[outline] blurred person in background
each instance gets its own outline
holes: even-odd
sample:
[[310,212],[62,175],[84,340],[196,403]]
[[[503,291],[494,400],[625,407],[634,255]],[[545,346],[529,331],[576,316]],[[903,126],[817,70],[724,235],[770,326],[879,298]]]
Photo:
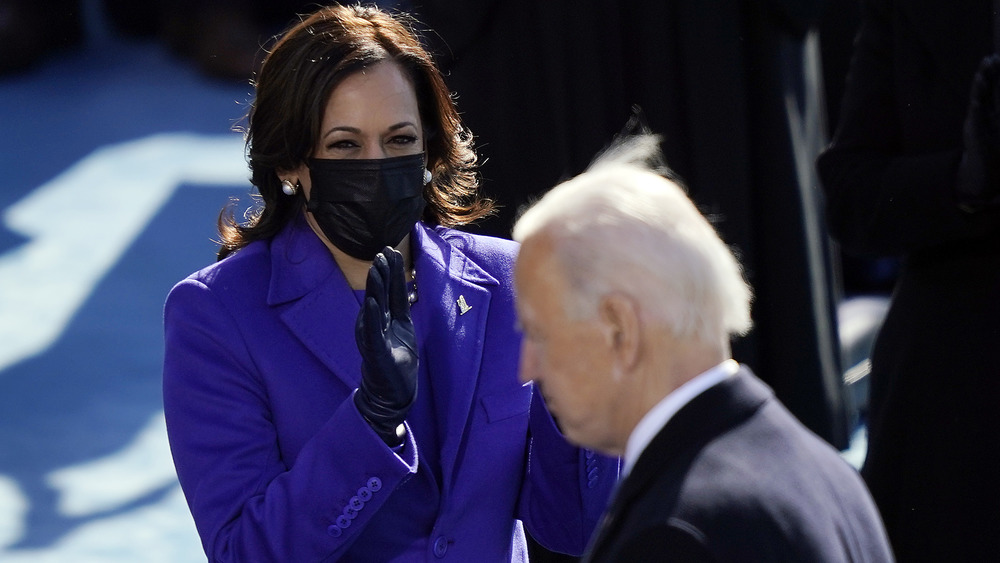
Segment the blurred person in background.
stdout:
[[[55,0],[45,3],[28,0],[0,0],[0,75],[26,70],[53,54],[82,45],[94,30],[87,27],[106,24],[109,31],[130,38],[154,38],[162,41],[174,55],[191,62],[205,75],[216,79],[244,81],[259,69],[264,47],[302,12],[314,10],[317,3],[300,0],[213,0],[209,2],[194,0],[154,0],[143,2],[128,0]],[[385,9],[404,9],[410,3],[406,0],[382,0],[373,3]]]
[[371,7],[323,7],[286,31],[261,65],[246,133],[252,179],[263,205],[245,224],[223,214],[219,261],[176,285],[165,303],[164,399],[168,434],[180,482],[210,561],[426,560],[520,561],[528,557],[524,529],[548,550],[581,554],[617,478],[618,460],[578,449],[565,441],[532,385],[523,385],[517,378],[520,338],[515,326],[512,269],[518,246],[511,241],[464,233],[453,229],[489,214],[493,203],[477,196],[476,158],[449,91],[408,21]]
[[62,50],[80,45],[84,38],[84,32],[80,0],[55,0],[45,3],[28,0],[0,0],[0,76],[7,74],[26,70],[46,57]]
[[862,18],[833,141],[817,161],[827,198],[829,229],[845,250],[858,256],[902,258],[889,310],[872,355],[868,449],[862,472],[882,514],[897,557],[902,561],[993,561],[1000,553],[1000,436],[1000,374],[993,355],[1000,346],[1000,87],[1000,61],[997,57],[996,4],[988,0],[965,2],[864,0]]

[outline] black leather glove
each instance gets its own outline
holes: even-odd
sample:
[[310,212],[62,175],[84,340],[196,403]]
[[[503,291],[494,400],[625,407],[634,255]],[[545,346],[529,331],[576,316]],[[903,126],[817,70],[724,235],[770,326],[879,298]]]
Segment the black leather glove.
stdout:
[[415,400],[417,390],[418,356],[416,339],[406,290],[403,258],[399,251],[386,246],[375,258],[368,274],[365,297],[356,322],[355,332],[356,340],[362,359],[361,383],[355,396],[355,402],[359,411],[379,436],[391,447],[401,444],[404,436],[401,425]]
[[971,212],[1000,203],[1000,88],[997,83],[1000,78],[1000,55],[994,54],[983,59],[973,81],[971,97],[963,129],[964,151],[958,170],[956,186],[956,202],[963,210]]

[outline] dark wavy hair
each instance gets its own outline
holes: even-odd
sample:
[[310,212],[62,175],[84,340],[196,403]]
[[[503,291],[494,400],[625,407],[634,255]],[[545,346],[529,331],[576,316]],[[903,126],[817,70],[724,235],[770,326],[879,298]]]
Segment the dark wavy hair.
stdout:
[[427,205],[422,219],[431,225],[461,226],[493,213],[493,202],[478,195],[477,157],[472,147],[472,135],[461,122],[453,100],[441,74],[428,51],[422,46],[412,18],[402,14],[391,15],[373,6],[334,6],[321,8],[284,32],[264,59],[255,84],[256,93],[247,116],[246,139],[252,183],[259,193],[258,204],[241,223],[234,216],[232,203],[221,211],[218,224],[221,241],[218,260],[254,241],[272,237],[303,209],[304,195],[300,192],[290,198],[282,192],[277,170],[294,170],[312,154],[320,132],[324,109],[332,90],[348,76],[387,59],[398,63],[414,85],[426,142],[427,161],[434,178],[423,190]]

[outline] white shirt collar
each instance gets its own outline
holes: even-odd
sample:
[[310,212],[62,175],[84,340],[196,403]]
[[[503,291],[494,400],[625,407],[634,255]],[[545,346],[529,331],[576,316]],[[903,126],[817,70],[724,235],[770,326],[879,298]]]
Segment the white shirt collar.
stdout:
[[637,459],[650,442],[676,413],[690,401],[709,388],[736,374],[740,366],[735,360],[729,359],[707,370],[688,381],[666,396],[644,415],[629,436],[623,456],[622,478],[629,474]]

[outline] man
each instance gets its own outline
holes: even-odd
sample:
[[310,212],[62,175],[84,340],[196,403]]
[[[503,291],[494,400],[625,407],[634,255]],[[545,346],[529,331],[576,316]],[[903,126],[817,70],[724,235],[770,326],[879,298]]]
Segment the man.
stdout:
[[518,220],[513,235],[522,245],[515,271],[519,318],[524,332],[521,379],[535,381],[563,432],[573,443],[624,457],[624,478],[589,549],[589,561],[892,561],[881,518],[859,476],[831,447],[797,421],[750,370],[730,359],[730,336],[744,334],[750,328],[750,292],[735,257],[679,186],[643,163],[659,158],[657,136],[637,135],[622,142],[599,158],[585,173],[554,188]]

